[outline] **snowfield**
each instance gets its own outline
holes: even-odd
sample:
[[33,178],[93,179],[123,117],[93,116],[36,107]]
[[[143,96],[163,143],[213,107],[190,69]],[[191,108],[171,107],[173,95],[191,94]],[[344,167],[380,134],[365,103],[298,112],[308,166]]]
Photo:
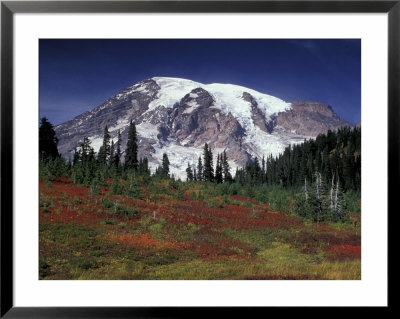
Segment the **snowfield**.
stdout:
[[[153,78],[161,89],[158,93],[157,98],[150,103],[148,112],[154,110],[158,107],[172,108],[177,105],[185,95],[190,94],[190,98],[196,98],[197,94],[190,92],[197,88],[201,88],[207,91],[211,94],[215,101],[212,107],[219,109],[227,114],[230,113],[235,117],[246,132],[246,137],[245,139],[249,153],[260,158],[270,155],[276,156],[283,152],[288,145],[302,142],[304,138],[294,134],[290,135],[268,134],[255,125],[252,118],[251,103],[242,98],[244,92],[251,94],[256,101],[260,110],[268,121],[278,113],[291,109],[291,104],[273,96],[267,95],[245,87],[229,84],[205,84],[186,79],[163,77],[155,77]],[[172,142],[167,145],[153,145],[156,151],[153,157],[160,163],[164,152],[167,154],[171,163],[171,172],[174,176],[183,179],[187,178],[185,170],[188,162],[192,164],[197,164],[198,157],[202,155],[203,150],[193,147],[185,147],[184,140],[182,145]],[[196,102],[192,101],[189,108],[184,111],[184,113],[190,113],[198,107]],[[234,173],[237,165],[231,160],[231,172]],[[153,172],[158,164],[151,161],[150,166]],[[222,153],[223,149],[219,150],[213,149],[213,154]],[[216,163],[216,155],[214,161]]]
[[[152,77],[160,88],[155,99],[150,102],[141,122],[137,123],[138,142],[144,138],[149,140],[155,151],[149,155],[149,165],[152,173],[161,162],[163,153],[167,153],[171,164],[171,174],[178,178],[185,179],[188,162],[192,165],[197,165],[198,156],[202,156],[203,151],[202,147],[189,147],[184,145],[191,139],[189,135],[180,145],[176,140],[160,141],[157,136],[159,133],[158,129],[159,125],[155,125],[148,122],[146,114],[161,108],[171,108],[176,107],[184,96],[188,94],[193,100],[188,103],[189,107],[185,109],[184,113],[191,113],[200,106],[195,99],[199,96],[191,91],[197,88],[201,88],[207,91],[214,98],[214,103],[209,107],[218,109],[227,114],[231,113],[245,131],[244,148],[248,153],[259,158],[270,155],[277,156],[289,145],[303,142],[304,138],[311,138],[299,135],[294,132],[290,132],[279,129],[270,134],[260,129],[254,122],[252,118],[252,104],[243,98],[243,93],[248,92],[257,103],[257,107],[265,118],[267,122],[273,119],[278,113],[291,109],[291,104],[280,99],[248,88],[236,85],[215,83],[211,84],[205,84],[181,78],[163,77]],[[73,127],[78,129],[97,113],[112,104],[111,100],[129,101],[129,95],[135,92],[149,93],[147,85],[142,81],[120,92],[97,108],[88,112],[85,117],[74,123]],[[115,143],[117,130],[125,131],[129,125],[131,114],[129,110],[123,117],[119,118],[115,125],[109,128]],[[102,136],[96,135],[89,137],[96,153],[102,144]],[[213,149],[215,165],[217,153],[222,153],[224,149]],[[231,173],[235,173],[236,167],[235,162],[231,160]],[[135,100],[131,100],[132,108],[135,108]]]
[[[178,78],[160,77],[153,78],[161,88],[156,99],[150,103],[148,112],[154,110],[159,106],[163,106],[167,108],[171,108],[178,104],[184,96],[197,88],[202,88],[210,93],[213,97],[215,102],[213,107],[220,109],[226,114],[230,112],[239,122],[245,130],[253,128],[254,124],[251,118],[251,103],[241,98],[244,92],[251,94],[257,102],[259,108],[269,121],[272,115],[291,109],[291,104],[280,99],[245,87],[229,84],[221,84],[217,83],[211,84],[204,84],[190,80]],[[194,98],[195,94],[191,93],[190,97]]]

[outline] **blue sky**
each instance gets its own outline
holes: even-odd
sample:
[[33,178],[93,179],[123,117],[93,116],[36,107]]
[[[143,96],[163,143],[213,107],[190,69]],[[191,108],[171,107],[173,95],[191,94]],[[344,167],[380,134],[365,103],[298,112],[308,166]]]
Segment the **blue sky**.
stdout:
[[180,77],[204,83],[230,83],[247,87],[278,97],[288,102],[299,100],[319,101],[330,105],[341,118],[355,125],[361,120],[361,41],[357,39],[346,39],[314,40],[310,39],[282,40],[257,39],[229,40],[171,40],[135,40],[94,40],[90,39],[74,40],[61,40],[41,39],[39,43],[39,75],[40,117],[45,116],[54,124],[59,124],[97,106],[121,90],[139,81],[155,76]]

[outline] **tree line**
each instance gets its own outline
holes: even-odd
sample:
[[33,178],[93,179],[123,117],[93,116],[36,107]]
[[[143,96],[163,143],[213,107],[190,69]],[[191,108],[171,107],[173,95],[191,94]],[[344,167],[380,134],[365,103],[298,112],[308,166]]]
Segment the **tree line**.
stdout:
[[279,185],[285,188],[294,188],[304,185],[305,181],[310,184],[315,183],[318,179],[316,172],[326,184],[332,181],[338,181],[344,190],[360,191],[361,187],[361,128],[356,128],[344,127],[335,132],[329,130],[326,134],[320,134],[315,139],[304,140],[303,143],[286,147],[283,153],[275,157],[271,155],[262,158],[261,164],[259,158],[254,158],[243,167],[236,170],[235,179],[242,184],[256,184]]
[[[300,216],[317,221],[326,220],[346,220],[343,194],[347,191],[360,192],[361,186],[361,129],[345,127],[335,132],[330,131],[296,145],[289,145],[279,157],[270,155],[261,159],[254,157],[241,168],[237,168],[234,177],[231,173],[226,151],[217,154],[215,166],[211,147],[205,142],[202,156],[198,157],[197,164],[188,162],[185,181],[232,185],[248,189],[265,189],[265,187],[278,187],[297,192],[296,211]],[[121,148],[122,138],[119,130],[116,142],[112,141],[107,125],[104,129],[102,145],[96,155],[88,137],[84,137],[74,150],[72,161],[65,161],[59,154],[57,148],[58,141],[53,128],[46,118],[42,118],[39,130],[39,150],[42,175],[68,176],[76,183],[89,187],[95,192],[101,185],[105,185],[106,178],[114,178],[110,190],[115,193],[122,192],[118,180],[123,179],[129,182],[125,191],[135,197],[139,192],[138,176],[145,181],[152,177],[164,179],[175,179],[170,173],[170,162],[166,153],[163,154],[161,165],[151,174],[147,157],[138,157],[137,133],[135,124],[131,121],[129,125],[127,142],[123,162]],[[255,191],[248,191],[250,197]]]
[[187,178],[185,179],[188,181],[209,182],[214,183],[233,182],[232,176],[230,172],[230,168],[225,149],[222,154],[217,154],[217,160],[216,165],[214,170],[213,160],[213,156],[211,148],[206,142],[203,149],[203,160],[201,156],[198,159],[197,166],[193,169],[189,162],[186,171]]

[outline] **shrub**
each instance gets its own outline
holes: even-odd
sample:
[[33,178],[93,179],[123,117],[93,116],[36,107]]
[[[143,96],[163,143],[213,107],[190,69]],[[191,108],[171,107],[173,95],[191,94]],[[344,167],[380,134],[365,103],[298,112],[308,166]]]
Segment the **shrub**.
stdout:
[[113,195],[122,195],[122,193],[123,193],[121,184],[118,178],[115,177],[112,182],[110,188],[110,193]]
[[73,201],[74,204],[80,204],[83,202],[76,196],[74,196]]
[[100,221],[100,225],[114,225],[119,223],[119,221],[115,219],[107,219],[109,218],[102,220]]
[[127,196],[140,199],[141,197],[141,190],[138,183],[136,179],[130,178],[127,188],[125,192],[125,196],[126,194]]
[[92,181],[90,189],[91,194],[96,195],[97,195],[101,194],[101,190],[100,186],[98,182],[99,181],[95,179],[95,180]]
[[48,275],[49,269],[50,267],[45,260],[41,259],[39,259],[39,276],[42,278]]
[[48,208],[49,208],[53,207],[53,203],[52,200],[45,198],[43,198],[39,200],[39,207]]
[[213,208],[222,208],[224,207],[222,203],[223,202],[218,201],[218,199],[214,197],[212,197],[208,199],[203,201],[205,206],[207,206]]
[[115,201],[112,206],[109,210],[108,212],[111,214],[127,217],[135,217],[138,215],[138,211],[133,207],[127,207],[120,205],[119,201]]
[[169,181],[169,187],[176,190],[179,188],[179,182],[173,179]]
[[232,183],[234,184],[230,184],[228,193],[230,194],[228,195],[238,195],[240,190],[241,190],[241,185],[238,183]]
[[258,202],[263,203],[267,203],[268,201],[268,188],[265,186],[260,186],[256,191],[255,198]]
[[347,192],[343,194],[344,204],[344,205],[348,211],[349,211],[356,214],[360,214],[361,212],[361,195],[359,192],[351,191],[348,190]]
[[227,183],[220,183],[222,184],[217,184],[215,187],[215,195],[220,196],[222,196],[228,194],[229,192],[230,185]]
[[106,209],[110,209],[109,208],[113,207],[113,203],[109,198],[105,197],[104,197],[102,201],[102,207]]
[[176,196],[178,200],[184,200],[184,192],[181,186],[180,188],[179,186]]

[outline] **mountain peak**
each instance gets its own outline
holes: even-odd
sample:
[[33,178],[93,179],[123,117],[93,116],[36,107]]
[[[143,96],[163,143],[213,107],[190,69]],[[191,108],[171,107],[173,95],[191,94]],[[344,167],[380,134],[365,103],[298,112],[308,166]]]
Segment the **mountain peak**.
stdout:
[[55,127],[56,133],[59,140],[59,151],[66,157],[72,157],[73,150],[84,137],[89,137],[96,152],[102,143],[104,126],[108,126],[111,137],[115,141],[119,130],[122,135],[122,151],[125,148],[130,120],[134,121],[137,127],[139,151],[139,157],[147,156],[152,170],[161,163],[162,153],[167,153],[171,163],[171,172],[179,177],[184,178],[187,163],[193,164],[197,162],[197,158],[202,155],[204,143],[208,143],[212,149],[215,156],[225,150],[232,168],[244,165],[249,158],[256,156],[278,155],[290,144],[300,143],[306,138],[313,137],[330,129],[339,127],[344,124],[329,106],[318,102],[300,101],[288,103],[276,97],[239,85],[215,83],[205,84],[187,79],[157,76],[139,82],[121,91],[97,107],[67,122]]

